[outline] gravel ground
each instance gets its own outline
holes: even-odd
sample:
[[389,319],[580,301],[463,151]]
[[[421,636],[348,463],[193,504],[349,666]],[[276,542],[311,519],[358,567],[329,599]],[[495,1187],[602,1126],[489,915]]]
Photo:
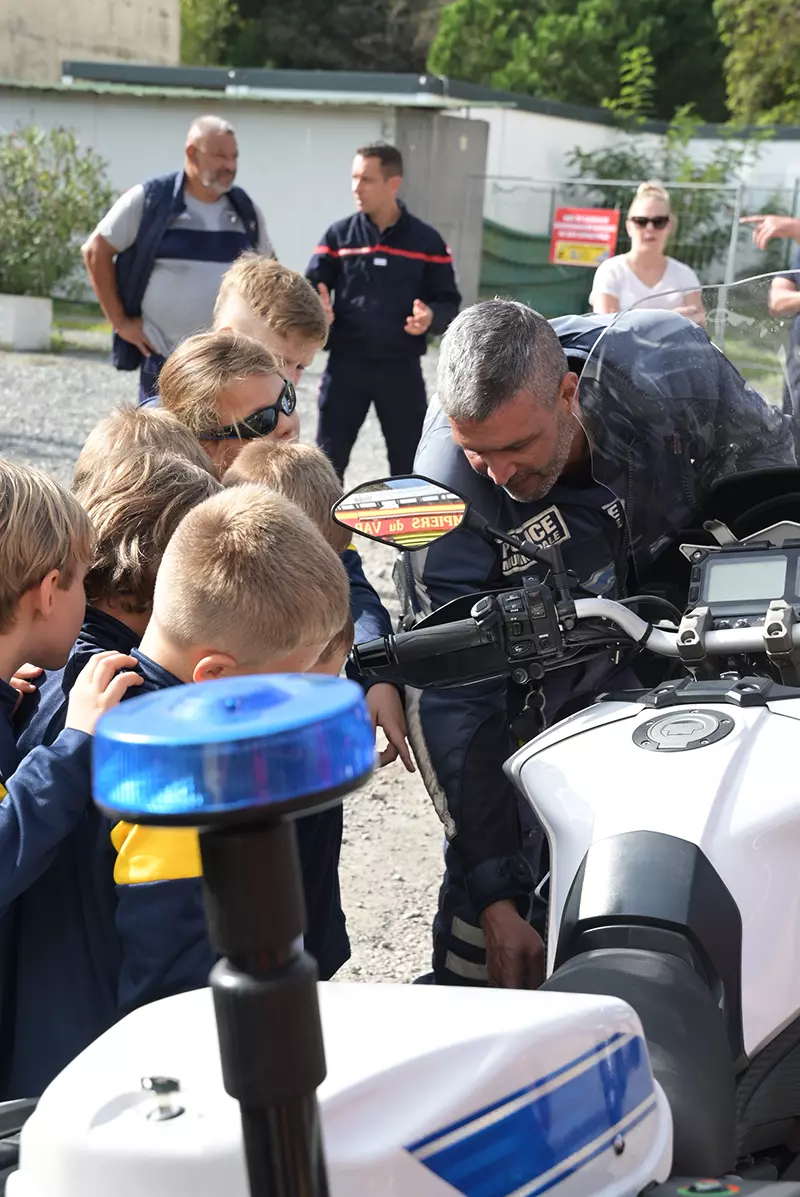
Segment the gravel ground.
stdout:
[[[406,982],[430,968],[430,928],[441,871],[441,828],[418,775],[409,776],[398,761],[376,774],[367,786],[345,801],[345,832],[341,868],[341,883],[353,950],[351,962],[339,973],[340,978]],[[73,465],[87,431],[112,405],[136,397],[136,375],[115,372],[92,334],[69,333],[70,347],[56,354],[27,355],[0,353],[0,455],[40,465],[65,484],[70,482]],[[349,486],[389,473],[378,421],[370,414],[355,448],[345,483]],[[394,551],[364,539],[359,545],[367,574],[393,616],[397,608],[391,577]],[[298,390],[304,440],[313,440],[316,423],[315,400],[325,358],[320,355]],[[436,360],[431,352],[424,363],[430,392]]]

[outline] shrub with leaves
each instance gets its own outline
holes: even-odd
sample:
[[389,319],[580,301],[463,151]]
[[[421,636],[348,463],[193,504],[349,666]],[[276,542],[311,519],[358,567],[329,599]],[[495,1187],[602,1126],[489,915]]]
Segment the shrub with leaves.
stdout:
[[56,288],[69,289],[79,264],[81,241],[94,227],[112,201],[112,193],[107,182],[104,162],[92,149],[82,149],[73,130],[59,128],[46,131],[33,125],[8,133],[0,133],[0,225],[2,241],[0,256],[0,293],[48,298]]
[[[694,268],[705,282],[704,274],[710,266],[723,260],[729,245],[735,205],[735,186],[746,168],[758,155],[762,136],[737,140],[737,130],[729,129],[727,138],[702,160],[695,158],[688,148],[700,122],[693,114],[689,105],[676,112],[665,137],[648,139],[640,134],[629,134],[609,147],[589,152],[576,148],[568,156],[568,162],[578,178],[587,180],[587,184],[572,191],[584,203],[621,210],[624,216],[635,194],[636,182],[654,179],[666,184],[703,184],[700,188],[672,188],[671,202],[677,228],[670,244],[670,253]],[[617,253],[624,253],[631,247],[622,223]],[[629,105],[626,115],[635,124],[637,115],[634,105]]]

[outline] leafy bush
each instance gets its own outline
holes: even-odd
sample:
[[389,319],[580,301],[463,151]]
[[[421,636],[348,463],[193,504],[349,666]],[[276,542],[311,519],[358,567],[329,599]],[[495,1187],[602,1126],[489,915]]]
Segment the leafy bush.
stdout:
[[[689,145],[699,123],[688,105],[677,112],[664,138],[649,139],[640,134],[630,134],[607,148],[589,152],[576,148],[568,156],[568,163],[579,179],[592,180],[576,192],[583,202],[602,207],[617,208],[626,213],[635,192],[635,185],[620,183],[615,180],[659,180],[665,184],[705,184],[705,188],[673,188],[670,201],[678,224],[669,249],[674,256],[692,266],[701,276],[714,263],[720,263],[728,251],[735,206],[735,186],[747,166],[758,154],[762,135],[736,142],[737,131],[730,128],[728,138],[715,148],[707,158],[698,161],[690,152]],[[617,253],[624,253],[631,247],[622,223]],[[628,109],[635,124],[635,103]]]
[[104,161],[91,149],[82,150],[73,131],[61,128],[44,131],[34,125],[8,133],[0,133],[0,225],[2,240],[0,259],[0,293],[48,298],[56,287],[71,288],[80,258],[80,242],[95,226],[112,201],[112,194],[106,179]]

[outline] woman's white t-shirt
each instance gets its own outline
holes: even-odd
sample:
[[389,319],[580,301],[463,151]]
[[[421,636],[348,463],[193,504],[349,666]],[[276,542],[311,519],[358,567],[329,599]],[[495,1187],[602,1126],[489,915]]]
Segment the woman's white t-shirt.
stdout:
[[593,306],[604,293],[617,299],[620,311],[625,311],[635,306],[659,309],[673,309],[683,306],[686,294],[699,290],[701,285],[696,273],[688,266],[672,258],[667,257],[665,271],[658,283],[653,287],[646,286],[633,271],[624,254],[607,259],[599,265],[594,277],[590,302]]

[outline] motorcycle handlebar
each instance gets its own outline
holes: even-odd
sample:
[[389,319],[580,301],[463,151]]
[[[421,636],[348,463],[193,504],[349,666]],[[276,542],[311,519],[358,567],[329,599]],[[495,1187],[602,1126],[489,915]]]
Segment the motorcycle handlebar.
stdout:
[[[499,641],[473,617],[448,623],[415,629],[360,644],[354,650],[355,664],[362,674],[373,679],[403,680],[412,685],[451,685],[461,682],[475,681],[510,672],[511,661]],[[603,619],[619,628],[630,639],[658,655],[679,658],[679,633],[648,623],[629,608],[608,599],[593,598],[575,600],[575,610],[578,620]],[[703,639],[704,652],[711,656],[736,655],[764,652],[764,630],[761,626],[707,632]],[[800,623],[792,628],[793,645],[800,648]],[[449,665],[438,667],[436,663],[442,657],[450,657]],[[484,652],[470,655],[466,650],[482,648]]]
[[[603,618],[613,623],[638,643],[645,643],[648,649],[660,655],[672,657],[679,657],[678,633],[650,625],[629,609],[611,600],[597,599],[576,599],[575,606],[578,619]],[[764,651],[764,633],[763,624],[751,627],[712,631],[706,634],[703,640],[704,651],[709,655],[739,655]],[[792,628],[792,642],[795,647],[800,647],[800,623]]]
[[399,669],[421,660],[492,644],[492,638],[473,618],[461,620],[384,637],[358,645],[354,652],[357,666],[362,673]]

